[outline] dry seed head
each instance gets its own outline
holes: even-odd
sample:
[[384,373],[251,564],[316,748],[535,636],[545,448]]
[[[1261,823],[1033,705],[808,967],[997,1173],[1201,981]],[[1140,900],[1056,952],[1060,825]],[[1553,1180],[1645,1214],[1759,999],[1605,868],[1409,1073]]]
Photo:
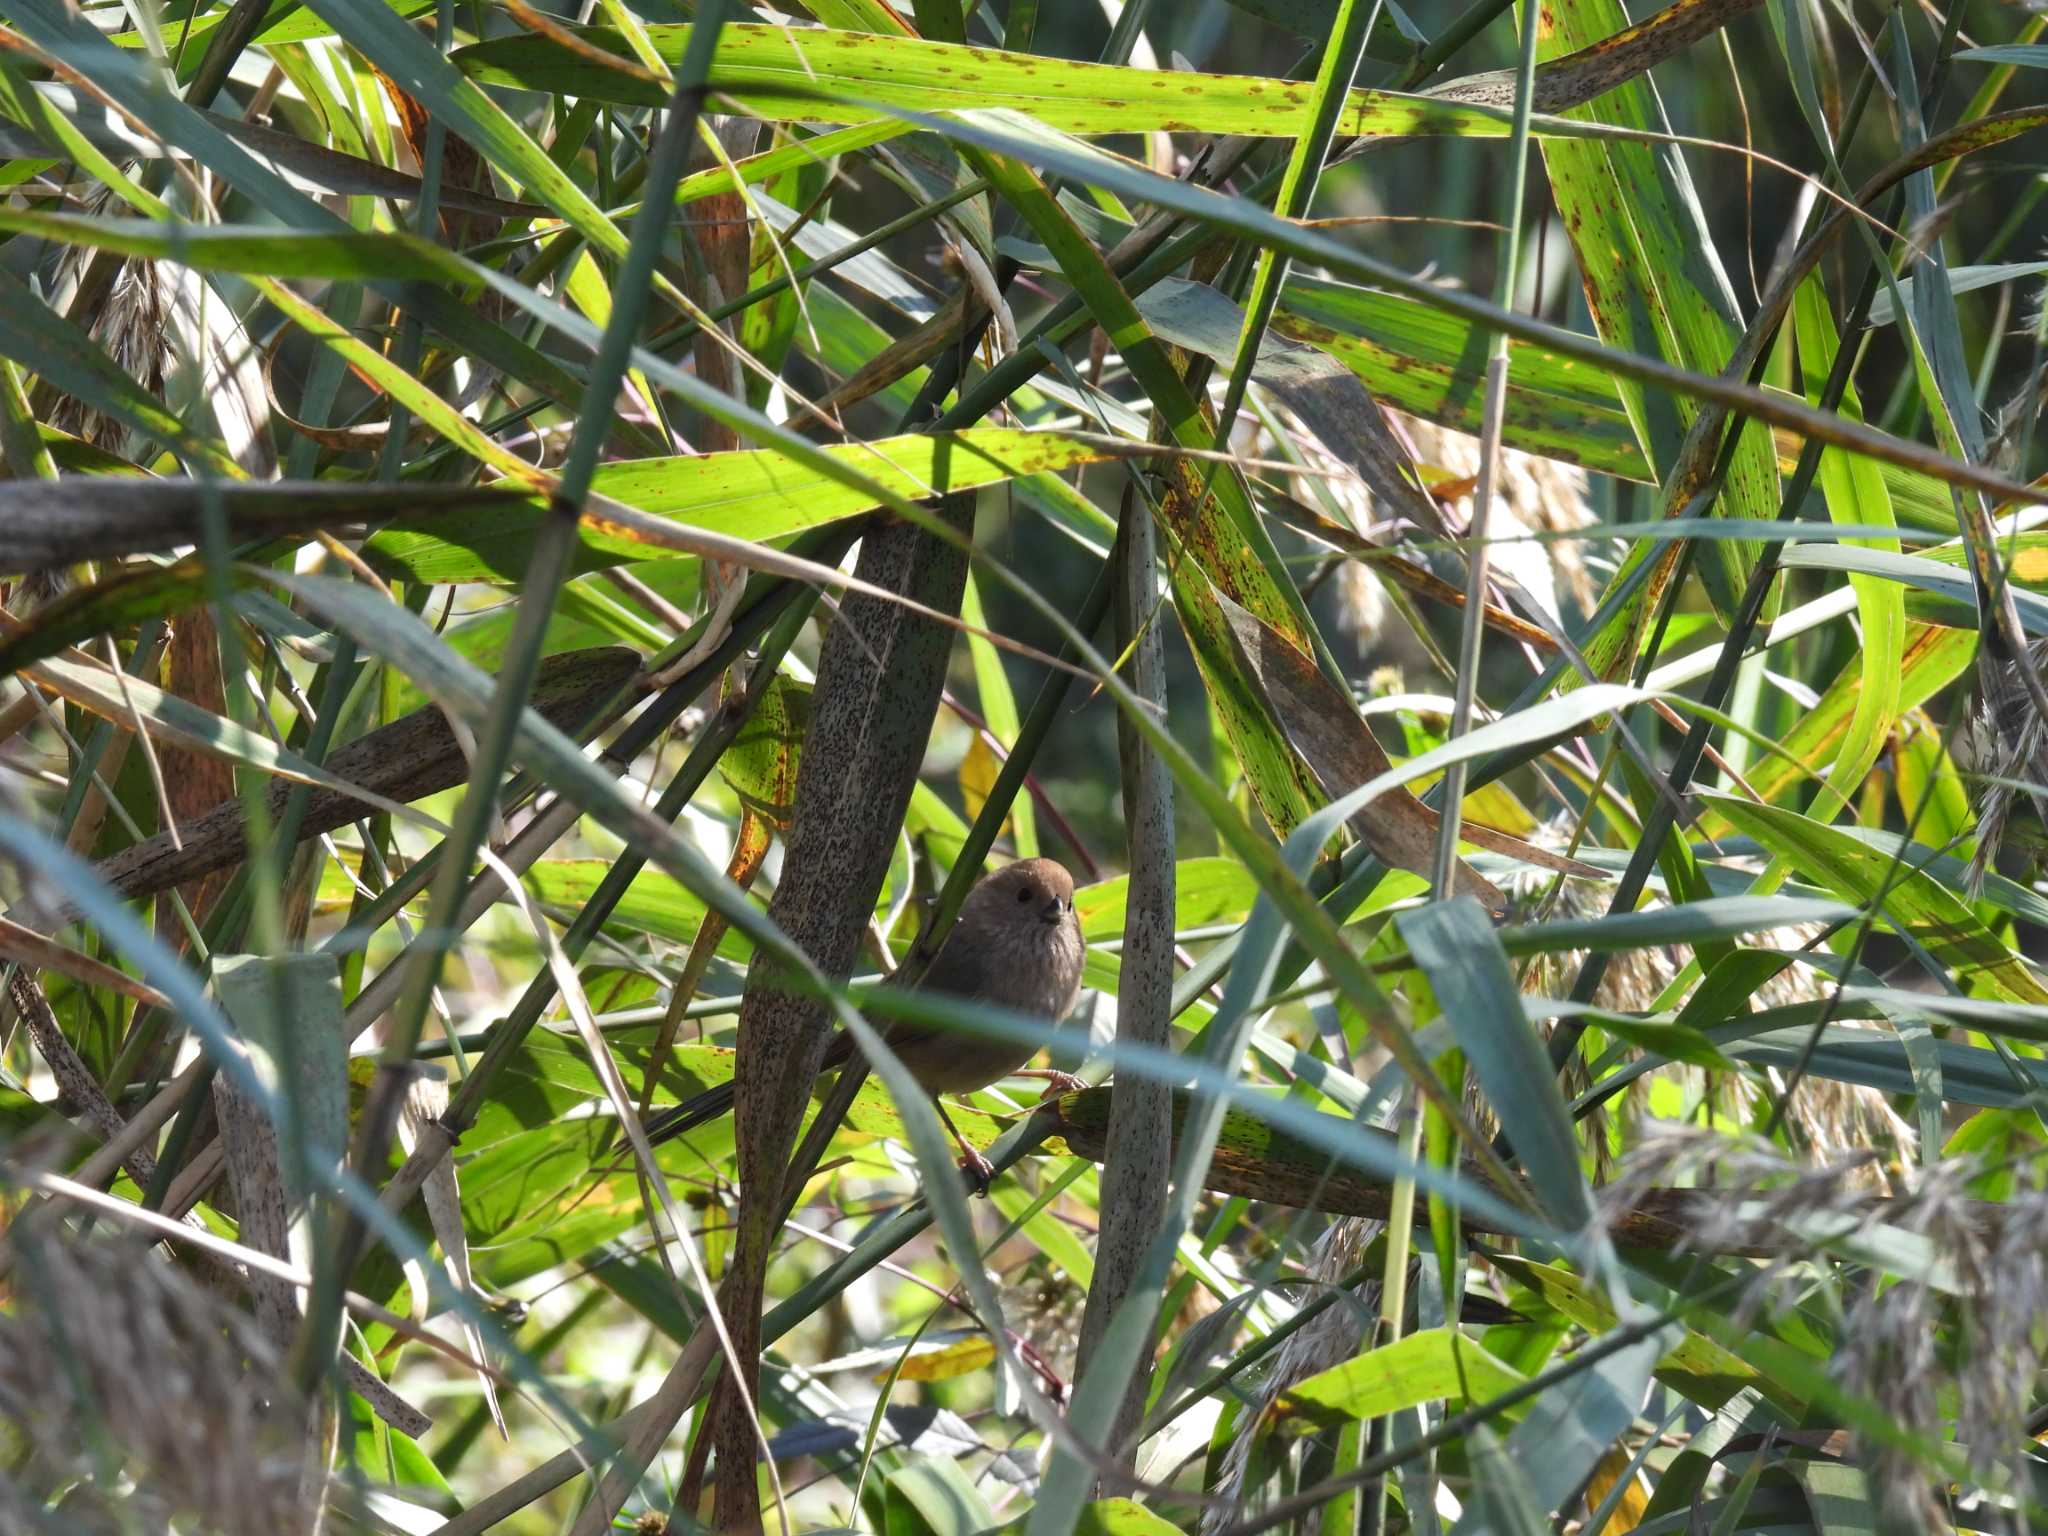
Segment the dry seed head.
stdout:
[[108,1239],[79,1240],[24,1219],[6,1235],[14,1264],[14,1306],[0,1317],[0,1419],[30,1454],[21,1485],[0,1478],[0,1506],[31,1504],[23,1485],[54,1489],[75,1482],[112,1497],[127,1517],[123,1529],[159,1528],[176,1518],[180,1530],[218,1536],[272,1536],[304,1525],[299,1493],[301,1461],[292,1431],[304,1415],[285,1411],[289,1390],[274,1351],[248,1314],[234,1308],[143,1245]]
[[[1584,469],[1505,447],[1501,452],[1496,495],[1489,525],[1491,538],[1513,541],[1521,534],[1576,531],[1597,521],[1587,500],[1588,482]],[[1548,542],[1507,542],[1495,549],[1491,559],[1555,614],[1561,601],[1590,613],[1597,598],[1579,541],[1562,539]],[[1306,465],[1322,473],[1294,488],[1297,495],[1312,506],[1324,494],[1359,533],[1368,535],[1382,515],[1370,488],[1283,406],[1275,409]],[[1390,428],[1409,446],[1417,463],[1459,480],[1475,477],[1481,464],[1477,438],[1395,410],[1385,412]],[[1363,649],[1372,643],[1385,619],[1387,603],[1378,578],[1364,562],[1348,560],[1334,578],[1340,626]]]
[[[1787,1113],[1820,1162],[1854,1162],[1855,1176],[1879,1190],[1886,1188],[1881,1163],[1858,1155],[1875,1148],[1908,1162],[1916,1156],[1917,1134],[1880,1091],[1811,1075],[1801,1082]],[[1727,1072],[1709,1077],[1696,1068],[1669,1063],[1637,1079],[1620,1099],[1607,1102],[1587,1117],[1586,1130],[1599,1182],[1612,1174],[1611,1111],[1618,1110],[1630,1124],[1645,1120],[1652,1077],[1677,1080],[1690,1091],[1711,1094],[1714,1109],[1734,1119],[1746,1118],[1763,1090],[1751,1077]],[[1596,1007],[1624,1013],[1650,1011],[1692,954],[1684,948],[1648,947],[1614,953],[1593,1002]],[[1815,1001],[1825,996],[1826,977],[1812,967],[1794,961],[1755,992],[1754,1006],[1768,1009]],[[1522,975],[1522,991],[1534,996],[1565,997],[1585,957],[1582,950],[1537,954]],[[1604,882],[1564,880],[1557,890],[1555,916],[1590,919],[1606,913],[1614,887]],[[1822,930],[1806,924],[1750,935],[1744,946],[1795,954],[1816,942]],[[1531,902],[1549,890],[1552,876],[1535,872],[1503,878],[1502,887],[1516,902]],[[1587,1088],[1582,1060],[1567,1069],[1565,1091],[1573,1095]],[[1562,848],[1569,827],[1560,821],[1537,841]],[[1765,1075],[1773,1090],[1783,1092],[1783,1079],[1774,1069]],[[1842,1020],[1841,1027],[1859,1028],[1857,1020]]]
[[1080,1333],[1087,1294],[1063,1273],[1036,1256],[1012,1285],[1009,1296],[1016,1304],[1008,1320],[1011,1326],[1064,1381],[1077,1380]]
[[[1588,501],[1587,473],[1580,467],[1503,447],[1498,465],[1496,498],[1489,519],[1490,539],[1513,539],[1519,534],[1575,532],[1596,522]],[[1580,540],[1560,539],[1549,542],[1508,544],[1492,551],[1491,559],[1506,568],[1555,614],[1561,600],[1590,613],[1597,599]],[[1406,437],[1419,463],[1460,479],[1476,478],[1481,466],[1479,439],[1419,418],[1397,415],[1392,420],[1397,432]]]
[[[2007,1496],[2030,1487],[2028,1414],[2045,1352],[2040,1320],[2048,1294],[2048,1197],[2038,1190],[2024,1190],[2001,1202],[1992,1221],[1968,1196],[1968,1181],[1979,1169],[1957,1158],[1920,1171],[1909,1195],[1890,1215],[1892,1224],[1927,1240],[1954,1277],[1952,1293],[1910,1275],[1886,1287],[1866,1286],[1844,1320],[1836,1365],[1845,1385],[1873,1400],[1898,1423],[1935,1442],[1951,1436],[1941,1404],[1954,1404],[1953,1438],[1968,1449],[1973,1473],[1988,1491]],[[1903,1450],[1875,1444],[1866,1448],[1887,1500],[1897,1508],[1939,1511],[1946,1477]],[[2008,1517],[2014,1530],[2028,1530],[2024,1499],[2014,1499]]]
[[1401,668],[1395,665],[1384,665],[1374,668],[1368,675],[1366,689],[1368,695],[1375,698],[1392,696],[1404,692],[1406,688],[1405,676]]
[[[2041,1319],[2048,1308],[2048,1194],[2026,1190],[1988,1210],[1968,1197],[1975,1165],[1957,1158],[1899,1174],[1904,1192],[1880,1198],[1845,1165],[1816,1169],[1794,1163],[1768,1142],[1687,1128],[1667,1128],[1645,1135],[1616,1180],[1600,1192],[1600,1209],[1611,1218],[1651,1188],[1682,1184],[1711,1189],[1715,1198],[1699,1203],[1690,1246],[1703,1251],[1734,1247],[1774,1253],[1758,1269],[1744,1312],[1767,1306],[1796,1267],[1812,1278],[1813,1245],[1793,1228],[1823,1217],[1830,1228],[1878,1247],[1880,1226],[1922,1240],[1946,1277],[1937,1285],[1933,1269],[1894,1275],[1837,1267],[1832,1293],[1843,1299],[1831,1369],[1844,1388],[1875,1406],[1881,1417],[1925,1443],[1957,1442],[1968,1449],[1975,1478],[2003,1504],[2011,1529],[2027,1530],[2024,1501],[2011,1495],[2029,1486],[2028,1418],[2048,1343]],[[1911,1448],[1872,1439],[1861,1446],[1891,1530],[1940,1531],[1952,1528],[1944,1503],[1950,1473],[1923,1461]]]
[[[1361,1310],[1377,1310],[1380,1286],[1370,1281],[1357,1289],[1357,1305],[1330,1305],[1287,1339],[1238,1415],[1237,1430],[1225,1454],[1214,1491],[1230,1499],[1237,1496],[1265,1420],[1282,1393],[1294,1385],[1355,1355],[1362,1341]],[[1331,1283],[1351,1273],[1385,1224],[1368,1218],[1343,1218],[1331,1222],[1310,1253],[1308,1269],[1314,1280]],[[1236,1522],[1241,1512],[1233,1505],[1217,1502],[1203,1511],[1202,1536],[1211,1536]],[[1321,1287],[1313,1287],[1302,1297],[1303,1305],[1320,1293]]]
[[[172,361],[168,287],[154,261],[123,261],[90,324],[89,333],[101,345],[119,369],[153,395],[161,395]],[[109,452],[121,453],[130,436],[126,425],[67,394],[61,398],[51,416],[52,425]]]
[[1650,1190],[1688,1186],[1713,1193],[1688,1212],[1688,1236],[1680,1251],[1715,1252],[1797,1246],[1786,1234],[1793,1225],[1816,1218],[1852,1222],[1859,1231],[1887,1218],[1896,1208],[1861,1175],[1877,1154],[1866,1149],[1824,1166],[1793,1163],[1780,1149],[1762,1139],[1651,1120],[1638,1129],[1636,1143],[1611,1180],[1596,1192],[1601,1215],[1612,1221],[1641,1204]]
[[2037,677],[2048,677],[2048,640],[2035,639],[2022,657],[1996,669],[1987,683],[1968,736],[1970,763],[1986,779],[1977,790],[1977,847],[1968,871],[1972,894],[1980,891],[1985,875],[1995,866],[2023,785],[2043,823],[2048,825],[2048,723],[2035,708],[2032,696],[2019,674],[2020,666],[2029,666]]

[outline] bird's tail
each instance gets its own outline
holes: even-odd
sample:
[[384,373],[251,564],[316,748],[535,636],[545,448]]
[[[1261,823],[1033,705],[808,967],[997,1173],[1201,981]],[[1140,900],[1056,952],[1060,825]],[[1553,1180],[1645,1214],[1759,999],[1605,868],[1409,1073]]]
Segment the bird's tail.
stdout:
[[657,1145],[719,1118],[732,1110],[735,1096],[733,1084],[729,1081],[708,1089],[692,1098],[650,1117],[644,1126],[649,1143]]

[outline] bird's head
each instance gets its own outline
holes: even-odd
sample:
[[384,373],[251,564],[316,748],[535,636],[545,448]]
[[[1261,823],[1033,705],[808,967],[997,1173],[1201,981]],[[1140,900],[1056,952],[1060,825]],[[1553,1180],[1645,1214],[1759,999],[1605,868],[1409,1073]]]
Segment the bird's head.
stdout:
[[1010,864],[987,877],[969,896],[969,905],[977,909],[975,915],[986,921],[1010,925],[1033,920],[1055,929],[1074,921],[1074,885],[1071,875],[1062,865],[1050,859],[1036,858]]

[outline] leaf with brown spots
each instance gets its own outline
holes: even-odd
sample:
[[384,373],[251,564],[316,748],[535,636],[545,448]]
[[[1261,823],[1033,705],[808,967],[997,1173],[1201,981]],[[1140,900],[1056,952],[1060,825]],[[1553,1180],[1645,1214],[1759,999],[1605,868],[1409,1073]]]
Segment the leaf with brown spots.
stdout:
[[786,829],[794,803],[802,742],[810,719],[811,689],[777,673],[770,681],[735,740],[719,760],[719,772],[749,813],[760,816],[770,827]]
[[[1616,349],[1658,356],[1701,373],[1718,374],[1728,367],[1741,334],[1736,298],[1717,261],[1692,184],[1677,155],[1641,144],[1559,139],[1542,143],[1552,189],[1572,244],[1595,330]],[[1554,0],[1542,10],[1541,52],[1577,60],[1636,34],[1617,0]],[[1729,517],[1768,521],[1778,515],[1778,475],[1769,432],[1754,424],[1745,430],[1714,511]],[[1666,478],[1678,463],[1682,435],[1701,407],[1689,400],[1660,396],[1631,381],[1619,381],[1622,400],[1653,473]],[[1598,676],[1613,677],[1634,659],[1642,616],[1655,610],[1663,586],[1675,569],[1675,548],[1631,550],[1628,567],[1652,558],[1656,573],[1646,589],[1582,648]],[[1731,614],[1759,549],[1753,540],[1716,539],[1700,543],[1698,568],[1708,597],[1723,618]],[[1571,116],[1640,131],[1666,131],[1664,113],[1646,79],[1628,78]],[[1693,18],[1711,18],[1711,7],[1697,6],[1664,13],[1680,37]],[[1667,491],[1666,507],[1683,505],[1686,493]]]
[[[1585,103],[1645,74],[1649,69],[1758,8],[1763,0],[1679,0],[1646,20],[1540,64],[1535,72],[1531,104],[1533,112],[1560,113]],[[1509,68],[1460,78],[1426,92],[1432,98],[1503,107],[1514,104],[1516,71]]]
[[[970,47],[912,36],[734,23],[722,27],[712,74],[716,90],[754,116],[774,120],[849,124],[874,121],[892,109],[926,112],[1004,108],[1026,112],[1051,129],[1084,134],[1154,131],[1289,138],[1307,129],[1315,94],[1314,83],[1251,75],[1137,68]],[[586,46],[573,48],[537,33],[488,39],[456,50],[451,61],[476,82],[644,106],[662,102],[664,87],[612,62],[628,52],[621,33],[596,26],[575,32]],[[1336,132],[1343,137],[1447,136],[1504,138],[1510,114],[1487,102],[1354,88],[1339,111]],[[1567,103],[1600,80],[1613,64],[1598,55],[1561,77],[1555,98]],[[691,33],[689,24],[647,26],[646,35],[665,61],[679,64]],[[1561,125],[1546,121],[1539,131],[1559,131]]]

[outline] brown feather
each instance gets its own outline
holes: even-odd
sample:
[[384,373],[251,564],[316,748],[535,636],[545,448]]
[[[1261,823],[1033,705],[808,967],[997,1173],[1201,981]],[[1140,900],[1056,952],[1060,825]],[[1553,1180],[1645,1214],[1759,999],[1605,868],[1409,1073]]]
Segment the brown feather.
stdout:
[[[1006,1006],[1059,1022],[1078,1001],[1084,947],[1072,906],[1073,879],[1064,868],[1052,860],[1036,859],[1013,864],[982,879],[963,902],[960,917],[920,984],[920,989]],[[884,1029],[884,1041],[929,1092],[973,1092],[1025,1066],[1038,1047],[900,1019]],[[843,1033],[832,1041],[824,1062],[827,1069],[843,1066],[853,1058],[854,1041]]]
[[[981,879],[963,902],[960,917],[921,983],[921,989],[1007,1006],[1057,1023],[1072,1011],[1079,997],[1085,948],[1073,907],[1073,879],[1055,860],[1034,859],[1010,865]],[[884,1041],[924,1088],[933,1095],[977,1091],[1025,1067],[1039,1047],[901,1020],[884,1028]],[[664,1141],[724,1114],[732,1105],[735,1090],[726,1082],[647,1120],[649,1141]],[[855,1042],[843,1031],[831,1040],[820,1073],[841,1069],[853,1059]]]

